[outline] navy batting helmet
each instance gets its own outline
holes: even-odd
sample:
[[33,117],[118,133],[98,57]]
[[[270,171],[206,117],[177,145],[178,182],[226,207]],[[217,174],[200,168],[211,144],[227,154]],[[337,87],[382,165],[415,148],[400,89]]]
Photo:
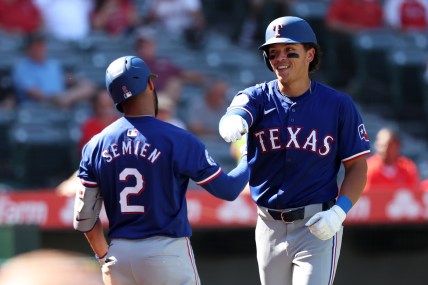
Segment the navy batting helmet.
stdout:
[[265,63],[270,70],[273,71],[272,67],[269,62],[267,52],[269,45],[277,43],[310,43],[317,44],[316,36],[314,32],[308,22],[301,18],[293,16],[286,16],[275,19],[268,26],[266,30],[265,37],[265,43],[259,47],[259,50],[262,50]]
[[108,67],[106,71],[106,87],[109,94],[115,104],[117,109],[121,112],[123,112],[122,108],[120,105],[123,101],[130,97],[135,96],[144,91],[147,87],[149,77],[157,77],[157,75],[153,74],[143,60],[136,56],[123,56],[113,61]]

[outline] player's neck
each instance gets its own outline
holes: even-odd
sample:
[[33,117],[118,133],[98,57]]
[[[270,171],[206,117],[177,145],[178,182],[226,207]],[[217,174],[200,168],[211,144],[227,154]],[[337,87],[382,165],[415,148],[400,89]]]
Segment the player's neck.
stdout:
[[282,95],[290,97],[297,97],[302,95],[309,90],[310,93],[312,93],[311,82],[310,78],[306,78],[308,79],[296,82],[283,84],[282,82],[278,80],[278,87]]
[[156,117],[153,115],[130,115],[126,114],[123,116],[132,118],[141,117]]

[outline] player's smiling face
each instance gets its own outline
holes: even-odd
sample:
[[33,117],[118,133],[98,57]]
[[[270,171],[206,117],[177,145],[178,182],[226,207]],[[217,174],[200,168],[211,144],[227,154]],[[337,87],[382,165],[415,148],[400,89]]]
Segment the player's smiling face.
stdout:
[[307,51],[302,44],[287,44],[279,43],[277,44],[273,44],[269,46],[268,55],[269,61],[272,67],[274,72],[277,76],[279,80],[284,84],[289,84],[294,81],[303,78],[307,78],[308,74],[308,69],[310,61],[306,60],[311,57],[311,50]]

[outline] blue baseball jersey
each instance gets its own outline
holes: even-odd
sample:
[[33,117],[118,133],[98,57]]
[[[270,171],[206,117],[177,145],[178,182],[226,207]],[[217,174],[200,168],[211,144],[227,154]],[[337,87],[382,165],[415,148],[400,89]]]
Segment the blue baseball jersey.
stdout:
[[221,168],[209,155],[203,143],[193,135],[188,132],[150,116],[142,117],[122,117],[106,128],[100,133],[92,138],[84,147],[78,175],[86,189],[99,188],[104,204],[109,222],[109,237],[116,238],[136,239],[158,235],[173,237],[191,236],[191,230],[188,219],[185,195],[190,178],[200,185],[204,185],[222,174]]
[[347,95],[313,80],[310,89],[304,94],[298,97],[289,97],[282,95],[279,89],[277,79],[253,86],[239,92],[235,96],[228,109],[227,114],[239,114],[246,120],[249,126],[249,131],[247,139],[248,161],[250,172],[250,186],[252,198],[257,205],[275,209],[280,209],[304,206],[309,204],[327,202],[337,197],[338,193],[337,175],[342,163],[370,153],[370,143],[360,114],[351,98]]

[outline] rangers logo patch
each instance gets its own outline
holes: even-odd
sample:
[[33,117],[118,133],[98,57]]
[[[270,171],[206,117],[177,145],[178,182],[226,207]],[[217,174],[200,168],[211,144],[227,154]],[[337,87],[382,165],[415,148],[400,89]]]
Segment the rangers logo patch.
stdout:
[[358,127],[358,132],[361,140],[364,140],[368,142],[369,140],[369,138],[365,128],[364,124],[360,124]]
[[213,166],[216,165],[217,165],[213,159],[208,152],[208,150],[205,150],[205,155],[208,163]]

